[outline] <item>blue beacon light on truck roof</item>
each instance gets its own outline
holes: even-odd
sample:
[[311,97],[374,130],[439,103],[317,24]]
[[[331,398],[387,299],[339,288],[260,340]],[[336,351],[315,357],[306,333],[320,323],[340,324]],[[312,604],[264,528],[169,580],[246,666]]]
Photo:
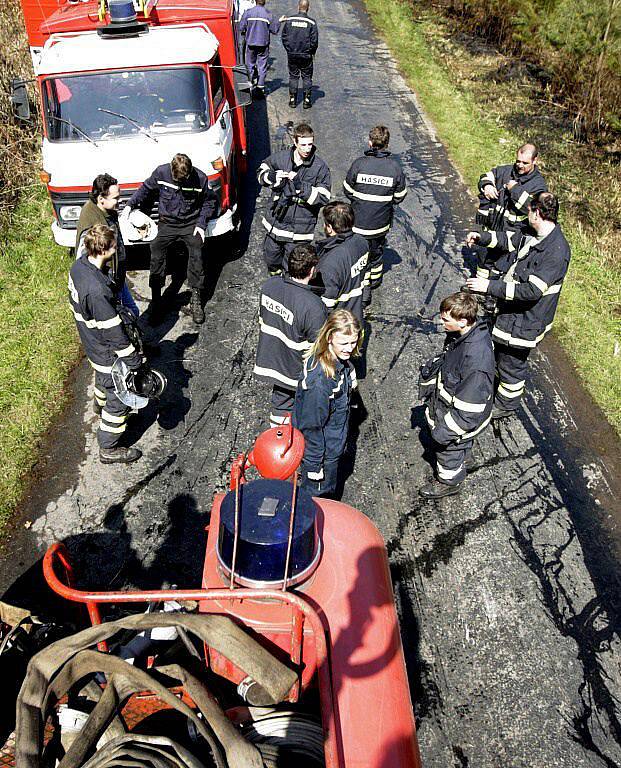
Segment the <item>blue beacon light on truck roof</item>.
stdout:
[[97,30],[98,34],[103,37],[126,37],[135,36],[141,33],[148,31],[148,25],[143,22],[138,22],[135,8],[132,0],[107,0],[104,7],[104,2],[100,7],[100,18],[104,19],[104,10],[106,6],[109,16],[109,23],[98,27]]

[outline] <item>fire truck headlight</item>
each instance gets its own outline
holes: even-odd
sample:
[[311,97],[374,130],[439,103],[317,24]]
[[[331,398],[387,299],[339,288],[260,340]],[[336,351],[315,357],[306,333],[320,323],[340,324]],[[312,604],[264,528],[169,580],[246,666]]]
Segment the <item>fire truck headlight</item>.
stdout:
[[59,210],[59,215],[61,219],[65,222],[77,222],[79,219],[81,208],[81,206],[77,205],[68,205],[66,206],[61,206]]

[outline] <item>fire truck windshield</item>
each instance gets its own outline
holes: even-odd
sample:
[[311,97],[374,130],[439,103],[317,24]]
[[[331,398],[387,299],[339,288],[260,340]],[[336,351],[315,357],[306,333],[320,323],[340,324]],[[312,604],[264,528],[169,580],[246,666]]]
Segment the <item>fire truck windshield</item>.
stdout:
[[167,134],[205,131],[210,126],[209,93],[205,72],[197,67],[178,68],[119,71],[109,71],[49,78],[43,82],[44,107],[47,126],[47,135],[50,140],[63,142],[91,140],[96,142],[144,134],[154,137]]

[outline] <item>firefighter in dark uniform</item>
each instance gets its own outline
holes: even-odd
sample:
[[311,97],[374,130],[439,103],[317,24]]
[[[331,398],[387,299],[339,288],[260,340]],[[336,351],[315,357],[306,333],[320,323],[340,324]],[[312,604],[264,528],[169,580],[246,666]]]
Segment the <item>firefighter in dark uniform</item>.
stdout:
[[356,374],[350,359],[359,355],[362,339],[362,332],[359,321],[348,310],[334,310],[320,330],[312,347],[305,357],[303,371],[296,393],[293,420],[293,425],[302,432],[306,443],[301,468],[301,486],[309,490],[316,496],[331,496],[337,487],[339,463],[345,451],[347,441],[352,393],[356,386]]
[[[528,229],[528,206],[533,197],[541,192],[547,191],[547,185],[537,166],[538,148],[532,142],[521,146],[517,151],[515,164],[496,167],[480,176],[478,185],[479,191],[479,204],[476,219],[477,226],[491,231],[522,232]],[[480,250],[478,257],[477,277],[489,278],[494,273],[499,274],[496,261],[501,255],[499,251],[489,248]]]
[[84,237],[85,253],[74,262],[70,270],[68,283],[70,304],[85,353],[95,372],[95,392],[96,410],[101,414],[97,434],[100,458],[103,463],[129,463],[141,458],[141,451],[133,447],[126,447],[119,444],[122,439],[130,409],[119,400],[116,394],[111,373],[113,364],[117,358],[122,358],[130,370],[138,370],[143,363],[143,359],[127,335],[121,315],[123,311],[115,286],[108,272],[114,256],[116,245],[114,230],[104,225],[96,225],[88,230]]
[[322,300],[329,310],[344,309],[350,310],[361,323],[364,315],[362,301],[363,291],[366,285],[368,258],[368,244],[364,237],[353,232],[354,215],[352,207],[349,203],[334,201],[325,206],[322,212],[325,224],[325,233],[329,238],[318,243],[319,262],[317,268],[318,280],[323,286]]
[[400,204],[407,195],[406,180],[403,170],[398,160],[388,150],[390,135],[388,128],[384,126],[376,126],[369,132],[369,149],[352,164],[343,183],[345,195],[351,200],[354,212],[355,220],[353,231],[367,238],[369,249],[369,262],[368,285],[364,299],[365,306],[371,302],[371,290],[380,286],[383,279],[383,253],[386,237],[392,223],[395,205]]
[[260,96],[265,96],[265,80],[268,69],[270,35],[279,33],[280,24],[265,7],[266,0],[257,0],[255,7],[246,10],[240,20],[239,29],[240,34],[245,36],[245,62],[251,82],[255,82],[255,71],[256,75],[257,90]]
[[447,296],[440,305],[441,318],[447,334],[442,354],[422,367],[420,380],[421,396],[427,403],[425,413],[434,443],[436,458],[435,479],[419,489],[419,494],[426,498],[439,498],[458,493],[470,463],[474,437],[482,432],[490,421],[492,412],[495,362],[493,346],[489,330],[489,319],[477,320],[478,303],[475,297],[464,291]]
[[259,311],[259,321],[260,331],[254,373],[261,380],[273,385],[270,426],[277,426],[285,423],[286,415],[292,412],[296,387],[302,371],[302,358],[304,353],[309,350],[325,320],[327,312],[322,301],[308,286],[315,273],[317,255],[312,245],[302,244],[295,247],[288,257],[288,274],[269,278],[262,287]]
[[219,203],[216,194],[209,188],[207,175],[195,167],[187,155],[179,153],[174,156],[170,164],[160,165],[132,196],[121,214],[127,217],[132,208],[147,209],[148,214],[155,200],[159,198],[159,226],[157,238],[151,243],[150,282],[152,297],[150,309],[150,324],[157,325],[163,318],[162,293],[166,275],[166,256],[168,248],[175,242],[184,242],[188,251],[188,262],[187,279],[192,291],[191,302],[192,318],[197,325],[204,321],[201,293],[204,286],[205,275],[202,252],[208,221],[217,216]]
[[296,244],[313,241],[316,222],[321,208],[331,199],[331,177],[329,168],[316,152],[312,127],[304,123],[295,126],[293,134],[294,147],[278,151],[262,162],[258,170],[258,179],[261,184],[271,190],[272,195],[266,216],[261,219],[267,232],[264,242],[264,259],[271,275],[278,274],[285,268],[288,254]]
[[298,7],[298,12],[289,16],[282,16],[279,20],[283,22],[282,33],[282,42],[287,54],[289,78],[289,107],[295,108],[297,103],[298,80],[302,78],[303,100],[303,108],[308,109],[312,107],[312,96],[313,59],[318,47],[318,29],[316,21],[308,16],[309,0],[299,0]]
[[470,232],[467,238],[467,245],[477,244],[490,248],[499,248],[505,255],[499,266],[503,276],[490,279],[478,277],[467,279],[468,289],[498,298],[492,334],[495,347],[498,383],[492,418],[497,419],[512,415],[518,407],[524,393],[528,357],[552,326],[561,290],[571,256],[570,248],[557,222],[559,205],[557,198],[549,192],[543,192],[534,196],[529,205],[528,220],[534,234],[530,235],[517,232]]

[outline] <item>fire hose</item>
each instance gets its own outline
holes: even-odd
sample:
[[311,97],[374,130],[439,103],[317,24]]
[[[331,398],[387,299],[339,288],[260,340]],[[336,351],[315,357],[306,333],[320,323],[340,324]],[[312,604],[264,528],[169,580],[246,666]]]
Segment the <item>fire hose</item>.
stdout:
[[[58,768],[100,768],[132,764],[145,764],[166,768],[202,768],[214,764],[219,768],[257,768],[280,765],[279,749],[269,745],[253,746],[227,717],[217,701],[199,679],[177,664],[155,668],[151,674],[111,655],[91,650],[96,644],[113,636],[122,630],[142,631],[160,627],[173,627],[187,631],[220,653],[245,672],[257,684],[253,686],[254,705],[273,705],[282,701],[297,679],[297,674],[280,662],[231,620],[222,616],[157,613],[137,615],[98,625],[53,643],[33,657],[17,701],[16,757],[19,768],[40,768],[47,763],[43,741],[45,724],[57,701],[76,687],[83,689],[86,680],[103,672],[107,683],[88,718],[58,764]],[[184,715],[209,748],[209,763],[204,763],[182,746],[169,739],[130,733],[118,737],[118,714],[130,695],[142,691],[152,691],[168,707]],[[196,706],[196,711],[179,699],[164,683],[171,678],[181,684]],[[114,737],[102,745],[100,739],[106,735]],[[113,734],[107,733],[111,723],[117,723]]]

